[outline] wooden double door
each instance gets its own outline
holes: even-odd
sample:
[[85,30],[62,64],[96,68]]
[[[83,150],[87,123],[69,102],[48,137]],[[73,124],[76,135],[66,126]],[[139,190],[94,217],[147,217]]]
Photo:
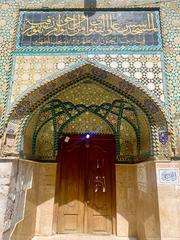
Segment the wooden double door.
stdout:
[[58,162],[57,187],[56,202],[57,200],[57,233],[73,233],[106,234],[111,234],[115,233],[115,191],[114,193],[115,185],[114,167],[115,153],[115,144],[113,136],[109,135],[99,136],[101,135],[91,136],[89,140],[83,135],[72,135],[61,139],[61,144],[57,158]]

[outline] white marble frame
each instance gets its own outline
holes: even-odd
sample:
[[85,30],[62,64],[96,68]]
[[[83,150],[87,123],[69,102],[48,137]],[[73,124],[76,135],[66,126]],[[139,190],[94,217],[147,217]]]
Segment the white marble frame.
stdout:
[[[158,184],[174,184],[178,185],[179,183],[179,179],[180,181],[179,176],[179,169],[177,168],[158,168],[157,171],[157,176]],[[174,180],[166,181],[161,179],[161,173],[162,171],[173,172],[175,172],[177,177],[176,180]]]

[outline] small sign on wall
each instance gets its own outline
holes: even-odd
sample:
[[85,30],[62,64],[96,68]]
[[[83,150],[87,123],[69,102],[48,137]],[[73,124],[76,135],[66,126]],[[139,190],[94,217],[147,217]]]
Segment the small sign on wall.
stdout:
[[158,182],[161,184],[178,184],[179,182],[179,169],[172,169],[168,168],[170,169],[158,169]]

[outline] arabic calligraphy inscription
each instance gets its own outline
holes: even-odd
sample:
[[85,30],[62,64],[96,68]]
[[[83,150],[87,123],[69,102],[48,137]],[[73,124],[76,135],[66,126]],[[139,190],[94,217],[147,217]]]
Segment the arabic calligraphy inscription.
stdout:
[[161,183],[168,184],[166,183],[173,184],[177,184],[179,180],[178,177],[179,179],[179,174],[178,169],[159,169],[158,173],[159,177],[159,183]]
[[21,20],[19,39],[19,47],[28,46],[66,46],[64,45],[73,46],[90,46],[94,45],[107,46],[109,45],[114,46],[126,46],[141,45],[154,46],[159,44],[158,36],[157,11],[115,11],[117,12],[109,11],[97,11],[93,14],[84,13],[83,11],[49,11],[45,12],[41,11],[21,11]]

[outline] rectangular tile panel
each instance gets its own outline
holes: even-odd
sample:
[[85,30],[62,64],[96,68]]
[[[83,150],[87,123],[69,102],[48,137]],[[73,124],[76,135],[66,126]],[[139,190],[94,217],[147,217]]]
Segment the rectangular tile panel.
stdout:
[[132,46],[159,46],[160,42],[159,23],[159,11],[152,11],[142,10],[140,11],[66,11],[20,11],[20,17],[19,30],[17,47],[38,47],[47,46],[52,47],[67,46],[71,47],[76,46],[91,46],[89,47],[98,46],[109,46],[113,47]]

